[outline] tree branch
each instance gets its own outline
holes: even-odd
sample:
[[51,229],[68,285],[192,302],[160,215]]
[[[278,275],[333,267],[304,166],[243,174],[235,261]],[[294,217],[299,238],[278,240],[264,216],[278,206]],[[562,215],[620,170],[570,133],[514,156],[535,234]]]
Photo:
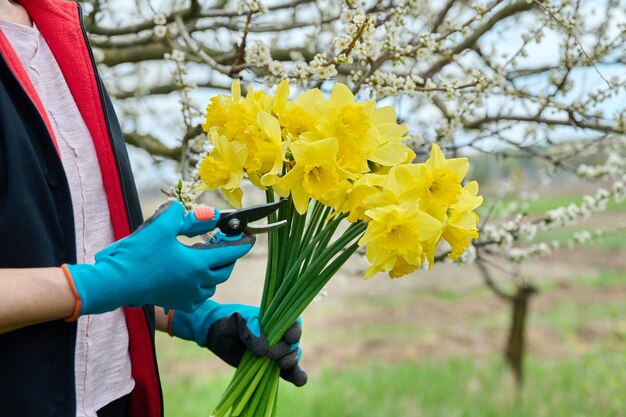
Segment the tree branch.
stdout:
[[499,22],[505,19],[522,12],[530,10],[536,7],[534,3],[530,3],[526,0],[519,0],[509,5],[494,13],[489,20],[479,27],[462,42],[457,45],[450,50],[450,55],[438,61],[420,75],[424,79],[430,78],[448,64],[452,62],[454,56],[471,47],[486,33],[491,29]]
[[162,157],[172,160],[178,161],[181,155],[181,147],[171,148],[166,146],[158,139],[152,135],[142,134],[135,132],[124,133],[124,138],[127,144],[143,149],[153,156]]
[[515,296],[508,294],[496,284],[490,272],[480,257],[475,260],[475,263],[482,276],[484,281],[491,290],[499,297],[504,300],[508,301],[512,301]]
[[[240,16],[239,11],[227,11],[222,9],[212,10],[201,12],[199,1],[192,1],[191,6],[183,10],[174,11],[166,15],[166,22],[171,23],[175,21],[178,16],[185,21],[190,19],[205,18],[234,17]],[[146,20],[135,24],[121,27],[101,27],[94,23],[87,26],[88,32],[95,35],[112,36],[135,34],[147,30],[154,28],[155,24],[152,20]],[[299,5],[313,2],[315,0],[294,0],[294,1],[267,7],[267,11],[272,11],[291,8],[295,7]]]
[[583,121],[574,120],[571,116],[568,120],[551,119],[538,116],[510,115],[499,115],[497,116],[488,116],[478,120],[464,123],[464,127],[468,129],[477,129],[488,123],[500,121],[509,121],[532,122],[549,125],[563,126],[567,126],[584,129],[594,130],[609,133],[625,133],[615,127],[598,124],[595,124]]
[[447,4],[444,6],[438,14],[431,27],[431,31],[434,32],[438,32],[440,27],[444,21],[449,11],[456,2],[458,0],[448,0]]
[[[145,88],[141,87],[131,91],[108,91],[116,100],[123,100],[131,98],[138,98],[147,96],[166,95],[185,87],[171,82],[152,86]],[[199,88],[207,88],[228,90],[231,85],[215,83],[216,82],[211,81],[200,83],[194,83]]]

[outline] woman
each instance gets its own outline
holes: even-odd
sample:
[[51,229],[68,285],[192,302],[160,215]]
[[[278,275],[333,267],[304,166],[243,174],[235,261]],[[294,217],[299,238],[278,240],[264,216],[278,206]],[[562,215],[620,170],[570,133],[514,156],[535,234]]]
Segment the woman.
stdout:
[[[74,2],[62,0],[0,0],[0,370],[0,416],[134,416],[162,416],[162,399],[154,350],[154,328],[207,347],[234,366],[246,349],[277,359],[285,378],[300,386],[306,382],[306,375],[298,365],[300,326],[296,323],[281,343],[269,349],[258,324],[258,308],[239,305],[221,305],[208,299],[218,284],[228,279],[235,261],[253,246],[251,237],[211,250],[184,247],[175,240],[186,226],[184,209],[177,202],[163,207],[141,227],[142,217],[123,138],[111,102],[98,75],[82,23],[80,7]],[[205,220],[206,231],[216,226]]]

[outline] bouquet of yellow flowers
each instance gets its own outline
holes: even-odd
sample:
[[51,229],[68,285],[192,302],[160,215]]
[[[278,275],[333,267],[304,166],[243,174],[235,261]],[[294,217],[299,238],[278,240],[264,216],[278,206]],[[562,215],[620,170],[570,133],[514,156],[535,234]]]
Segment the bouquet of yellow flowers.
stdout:
[[[440,148],[433,143],[429,158],[423,163],[413,163],[416,154],[405,144],[407,127],[397,123],[393,107],[376,107],[375,101],[357,102],[349,89],[343,84],[336,84],[327,100],[318,88],[309,90],[293,100],[289,100],[290,90],[286,80],[280,83],[274,96],[251,88],[242,97],[239,80],[232,83],[231,94],[213,97],[207,107],[203,127],[213,147],[199,164],[199,182],[204,189],[221,191],[233,206],[241,208],[243,192],[240,185],[246,178],[264,192],[269,203],[281,198],[289,200],[269,221],[288,220],[289,227],[270,231],[268,260],[261,306],[261,326],[271,346],[279,341],[290,326],[354,252],[363,245],[370,265],[365,274],[367,279],[379,272],[387,272],[392,279],[414,271],[426,262],[432,268],[437,246],[444,239],[450,246],[449,257],[456,260],[478,236],[476,209],[482,202],[476,181],[461,185],[469,166],[467,158],[446,159]],[[275,415],[279,376],[279,367],[269,359],[256,357],[247,352],[212,416],[268,416]]]

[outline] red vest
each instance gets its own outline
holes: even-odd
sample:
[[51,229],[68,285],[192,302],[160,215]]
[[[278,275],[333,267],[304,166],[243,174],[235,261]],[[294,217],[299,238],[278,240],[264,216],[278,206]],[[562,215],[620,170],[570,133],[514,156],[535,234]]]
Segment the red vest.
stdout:
[[[59,156],[54,152],[56,141],[45,111],[29,78],[6,38],[0,30],[0,228],[0,267],[43,267],[75,262],[74,237],[71,199]],[[92,137],[102,174],[115,237],[120,239],[126,236],[143,221],[121,131],[110,100],[98,75],[82,22],[82,14],[76,2],[61,0],[21,0],[20,4],[25,7],[45,39],[56,59]],[[38,416],[75,416],[73,368],[73,354],[76,326],[61,320],[20,329],[0,336],[0,383],[0,415],[30,416],[24,410],[47,410]],[[125,308],[130,341],[129,346],[135,388],[131,396],[131,416],[136,417],[159,417],[163,415],[162,398],[154,348],[154,314],[151,305],[144,308]],[[27,402],[45,402],[31,408]],[[20,412],[17,408],[20,401],[25,401]],[[12,369],[20,375],[10,375]]]

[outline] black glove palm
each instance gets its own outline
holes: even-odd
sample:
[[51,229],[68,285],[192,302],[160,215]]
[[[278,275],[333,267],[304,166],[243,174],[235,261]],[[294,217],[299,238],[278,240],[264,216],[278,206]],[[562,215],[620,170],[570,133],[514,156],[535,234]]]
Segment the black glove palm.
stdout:
[[209,299],[193,313],[187,313],[179,311],[172,312],[170,316],[170,334],[188,340],[194,341],[199,345],[207,348],[227,363],[234,367],[238,366],[247,348],[256,356],[266,356],[275,361],[281,369],[281,377],[299,387],[307,382],[307,373],[298,365],[302,352],[299,346],[302,329],[300,320],[294,323],[290,329],[286,332],[282,340],[270,348],[267,340],[260,328],[258,307],[238,304],[220,304]]

